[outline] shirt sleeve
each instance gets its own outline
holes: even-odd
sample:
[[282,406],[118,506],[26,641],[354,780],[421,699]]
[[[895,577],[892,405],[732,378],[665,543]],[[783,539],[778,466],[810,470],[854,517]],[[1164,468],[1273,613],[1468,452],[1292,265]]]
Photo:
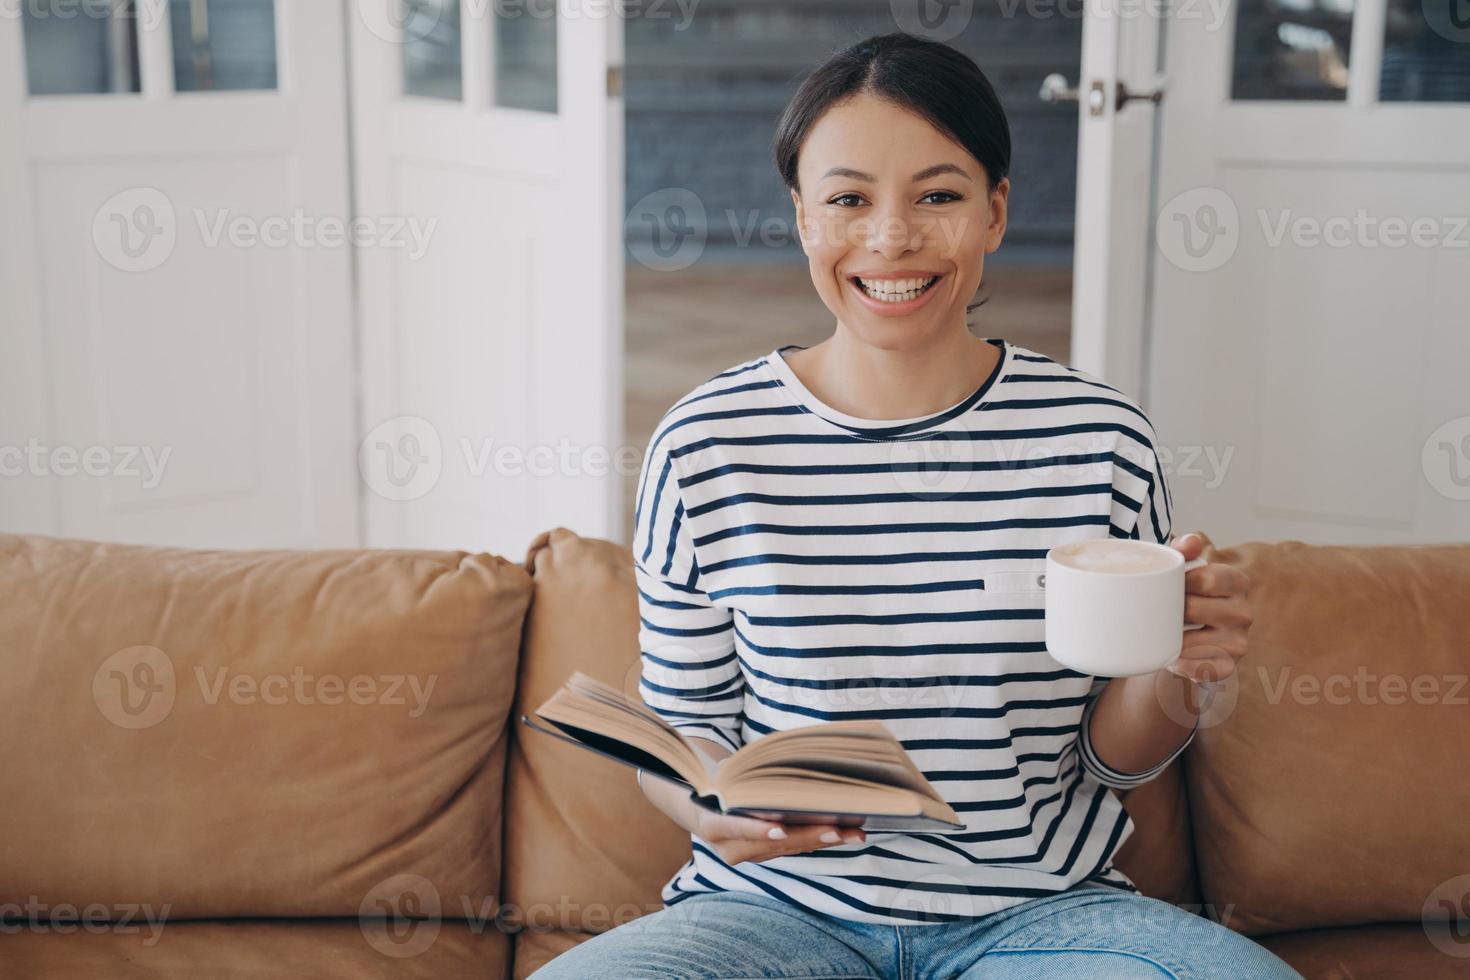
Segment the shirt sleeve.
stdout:
[[[1164,470],[1159,460],[1154,429],[1145,416],[1141,418],[1137,435],[1123,434],[1118,451],[1118,460],[1114,467],[1113,506],[1113,534],[1158,544],[1169,544],[1172,539],[1172,501]],[[1098,696],[1111,678],[1099,677],[1094,679],[1080,722],[1079,751],[1083,768],[1101,784],[1120,790],[1132,789],[1157,777],[1193,742],[1197,726],[1177,749],[1153,767],[1141,773],[1125,773],[1109,766],[1100,759],[1092,745],[1090,721]]]
[[639,638],[641,657],[640,694],[648,706],[685,735],[707,738],[736,751],[740,747],[745,685],[735,650],[733,616],[729,609],[715,604],[702,588],[700,568],[681,495],[675,459],[669,452],[667,432],[654,435],[644,462],[635,509],[633,549],[640,619]]
[[1163,467],[1160,463],[1155,432],[1147,417],[1140,413],[1136,420],[1138,425],[1121,431],[1115,453],[1113,477],[1112,535],[1167,545],[1172,539],[1173,502]]

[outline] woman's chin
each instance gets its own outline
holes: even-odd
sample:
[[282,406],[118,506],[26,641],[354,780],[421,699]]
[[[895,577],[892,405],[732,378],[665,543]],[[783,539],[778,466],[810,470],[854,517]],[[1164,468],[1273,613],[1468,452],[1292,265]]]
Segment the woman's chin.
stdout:
[[918,349],[926,345],[939,331],[933,326],[941,321],[917,317],[899,319],[867,316],[865,310],[852,310],[842,319],[849,331],[866,346],[885,351],[900,351]]

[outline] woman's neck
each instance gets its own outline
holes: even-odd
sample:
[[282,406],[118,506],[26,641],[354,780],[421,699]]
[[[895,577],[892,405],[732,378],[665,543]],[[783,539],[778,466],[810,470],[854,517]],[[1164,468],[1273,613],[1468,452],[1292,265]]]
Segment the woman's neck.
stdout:
[[973,393],[990,376],[1001,353],[998,347],[971,334],[967,329],[949,332],[924,345],[897,349],[882,349],[860,341],[840,325],[834,335],[818,345],[786,355],[786,361],[801,382],[816,398],[851,417],[876,420],[896,420],[927,416],[954,405]]

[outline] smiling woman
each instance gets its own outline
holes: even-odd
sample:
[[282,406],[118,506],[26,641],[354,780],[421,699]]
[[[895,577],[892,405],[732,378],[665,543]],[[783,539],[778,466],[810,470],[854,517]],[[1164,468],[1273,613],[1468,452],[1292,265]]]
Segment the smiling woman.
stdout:
[[[950,48],[894,35],[883,46],[855,47],[836,56],[799,91],[782,116],[774,142],[775,164],[791,195],[814,287],[840,323],[832,339],[789,358],[792,368],[831,404],[857,415],[859,403],[880,418],[918,416],[952,403],[988,374],[999,358],[995,348],[974,338],[963,325],[984,275],[985,257],[1000,247],[1006,229],[1011,143],[1007,120],[991,84],[968,57]],[[936,71],[959,84],[934,85]]]
[[650,707],[716,761],[771,734],[825,721],[880,720],[966,825],[953,834],[778,823],[705,811],[671,781],[643,780],[647,798],[691,835],[692,856],[663,889],[664,909],[595,937],[549,964],[536,977],[1295,976],[1277,957],[1220,925],[1142,895],[1111,861],[1133,826],[1112,789],[1134,788],[1159,774],[1193,738],[1193,728],[1166,715],[1156,691],[1188,689],[1195,680],[1227,674],[1244,642],[1244,575],[1222,564],[1192,570],[1191,631],[1170,671],[1115,680],[1078,673],[1053,661],[1044,644],[1042,570],[1050,547],[1097,538],[1136,538],[1198,554],[1199,540],[1172,542],[1171,503],[1151,424],[1133,399],[1093,377],[999,338],[976,338],[965,323],[989,256],[1006,234],[1010,140],[1005,116],[990,84],[972,60],[941,44],[894,33],[869,39],[835,56],[807,79],[784,114],[775,142],[776,164],[791,193],[814,288],[836,321],[832,336],[808,349],[787,344],[715,375],[672,406],[653,435],[639,482],[633,550],[640,602],[641,696]]

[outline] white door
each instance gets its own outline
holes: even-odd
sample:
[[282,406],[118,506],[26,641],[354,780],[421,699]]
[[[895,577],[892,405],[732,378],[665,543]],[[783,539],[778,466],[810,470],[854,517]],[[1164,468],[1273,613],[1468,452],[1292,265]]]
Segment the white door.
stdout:
[[[1089,352],[1106,336],[1109,361],[1140,365],[1142,398],[1168,451],[1177,520],[1225,542],[1284,539],[1342,543],[1419,542],[1470,538],[1470,313],[1470,196],[1470,28],[1450,0],[1356,0],[1311,7],[1255,2],[1183,4],[1168,21],[1161,67],[1167,78],[1158,120],[1153,202],[1142,220],[1151,234],[1142,336],[1132,344],[1127,323],[1082,330],[1077,349]],[[1079,236],[1078,274],[1129,291],[1139,282],[1134,255],[1106,255]],[[1115,198],[1112,212],[1137,233],[1139,203]],[[1122,35],[1151,30],[1146,17],[1116,23]]]
[[394,219],[418,229],[415,247],[362,249],[358,293],[363,345],[363,436],[359,454],[368,543],[376,546],[478,548],[518,557],[534,535],[557,524],[593,536],[620,536],[620,472],[640,462],[621,447],[622,275],[622,26],[608,3],[538,0],[510,4],[479,0],[354,0],[351,30],[357,212],[362,216]]
[[1122,20],[1108,4],[1090,3],[1085,10],[1080,85],[1065,92],[1066,78],[1052,75],[1041,90],[1045,100],[1074,99],[1078,102],[1079,148],[1074,245],[1072,364],[1136,396],[1142,387],[1148,274],[1154,135],[1157,123],[1155,103],[1147,96],[1159,92],[1159,21],[1153,17]]
[[0,369],[0,529],[197,547],[342,546],[357,543],[351,328],[351,256],[330,230],[348,215],[342,11],[337,4],[138,0],[136,18],[109,15],[122,5],[27,0],[0,18]]

